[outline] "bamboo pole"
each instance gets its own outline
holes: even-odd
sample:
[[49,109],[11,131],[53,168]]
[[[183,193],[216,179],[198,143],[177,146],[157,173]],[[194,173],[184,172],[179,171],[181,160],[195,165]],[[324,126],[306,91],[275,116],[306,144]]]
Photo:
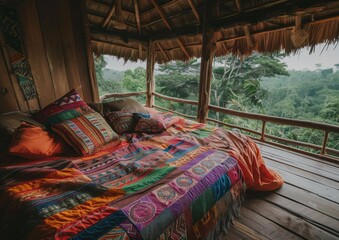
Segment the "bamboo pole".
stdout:
[[151,41],[148,46],[147,51],[146,73],[146,106],[148,107],[152,107],[154,104],[154,96],[153,94],[155,90],[154,72],[155,58],[155,43]]
[[211,13],[210,15],[212,1],[206,0],[204,1],[205,5],[203,23],[203,31],[202,35],[203,39],[202,53],[201,62],[200,73],[199,96],[197,119],[198,123],[199,122],[205,123],[207,119],[208,115],[209,108],[211,87],[212,75],[212,64],[214,56],[216,49],[216,45],[213,31],[211,31],[210,27],[211,19],[210,20]]

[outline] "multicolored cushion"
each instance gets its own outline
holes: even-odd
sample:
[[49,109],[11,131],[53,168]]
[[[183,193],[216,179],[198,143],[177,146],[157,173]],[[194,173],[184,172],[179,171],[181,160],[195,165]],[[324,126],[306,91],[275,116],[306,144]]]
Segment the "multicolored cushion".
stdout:
[[85,114],[94,112],[94,110],[87,105],[82,99],[78,93],[73,89],[72,90],[57,100],[52,103],[48,105],[37,113],[33,115],[33,118],[39,122],[48,126],[63,122],[63,121],[75,118]]
[[67,145],[63,140],[51,133],[38,126],[35,126],[24,122],[16,129],[13,135],[11,143],[9,147],[9,153],[13,155],[20,156],[24,158],[31,159],[38,159],[66,153],[70,149]]
[[88,114],[75,118],[64,121],[64,122],[53,125],[52,129],[70,145],[79,153],[82,155],[86,155],[91,154],[95,152],[105,145],[113,141],[118,140],[118,136],[112,129],[105,120],[100,114],[95,112]]
[[162,132],[166,130],[166,127],[164,123],[163,116],[160,114],[150,115],[152,114],[137,113],[133,113],[134,117],[137,122],[135,128],[133,129],[137,132],[156,133]]
[[177,116],[173,116],[173,113],[169,112],[164,112],[160,114],[163,116],[164,123],[166,127],[166,129],[170,127],[178,122],[180,118]]
[[134,130],[135,123],[134,117],[132,112],[118,111],[117,112],[113,112],[109,113],[106,117],[106,119],[109,124],[113,129],[115,132],[120,134],[126,132],[130,132]]

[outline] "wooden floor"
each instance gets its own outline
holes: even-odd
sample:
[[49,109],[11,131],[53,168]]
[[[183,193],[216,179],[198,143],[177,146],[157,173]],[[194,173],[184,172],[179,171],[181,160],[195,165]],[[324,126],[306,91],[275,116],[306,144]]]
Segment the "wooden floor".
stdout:
[[264,157],[267,166],[275,170],[284,178],[285,182],[282,188],[270,193],[266,193],[248,192],[244,203],[241,209],[241,216],[235,220],[227,235],[227,239],[318,239],[339,239],[339,165],[288,151],[265,144],[258,144]]

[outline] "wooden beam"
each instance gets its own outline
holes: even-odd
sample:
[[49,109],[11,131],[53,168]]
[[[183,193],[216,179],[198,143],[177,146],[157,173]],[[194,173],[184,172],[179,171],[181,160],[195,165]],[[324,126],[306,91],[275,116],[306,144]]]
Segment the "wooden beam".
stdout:
[[138,33],[141,34],[141,30],[140,17],[139,9],[137,0],[133,0],[134,5],[135,15],[137,26]]
[[147,49],[147,53],[146,72],[146,106],[148,107],[152,107],[154,104],[154,96],[153,94],[155,90],[154,72],[155,58],[155,46],[154,42],[150,42]]
[[169,61],[169,58],[167,54],[163,49],[160,43],[158,42],[156,43],[157,45],[164,57],[165,61]]
[[200,16],[198,11],[195,5],[194,4],[193,0],[188,0],[188,2],[190,6],[191,7],[194,14],[198,22],[199,24],[201,20],[200,21]]
[[204,0],[205,7],[204,11],[203,26],[203,41],[201,63],[200,72],[199,95],[198,107],[197,120],[199,122],[205,123],[207,119],[208,115],[209,108],[211,87],[212,75],[212,64],[214,56],[216,49],[214,34],[211,30],[211,14],[210,16],[211,8],[211,2],[213,1],[208,0]]
[[302,21],[302,16],[298,14],[298,15],[295,16],[295,31],[297,31],[301,29]]
[[190,60],[190,56],[184,44],[181,39],[177,39],[177,41],[180,47],[186,56],[188,60],[189,58]]
[[[140,17],[139,8],[137,0],[133,0],[134,8],[135,12],[135,16],[137,27],[138,32],[139,36],[141,34],[141,30]],[[142,57],[142,46],[141,44],[137,45],[139,46],[139,59],[143,58]]]
[[[278,2],[274,5],[270,3],[259,8],[254,10],[252,9],[244,10],[241,12],[235,14],[231,14],[227,16],[214,20],[211,24],[214,31],[218,31],[223,29],[232,28],[236,25],[237,26],[241,26],[255,24],[275,18],[281,16],[282,8],[285,14],[293,15],[297,11],[294,9],[307,8],[314,7],[319,5],[319,1],[312,0],[306,1],[297,0],[288,2],[285,0]],[[196,35],[202,33],[202,29],[201,26],[189,26],[177,28],[172,31],[160,31],[153,34],[149,37],[153,41],[166,41],[183,37]],[[327,2],[332,2],[328,0],[325,0],[320,3],[323,4]]]
[[301,120],[285,118],[278,117],[252,113],[243,112],[235,110],[228,109],[220,107],[213,105],[209,105],[209,109],[213,111],[222,113],[234,116],[256,120],[259,120],[278,124],[295,126],[299,127],[317,129],[332,132],[339,133],[339,126],[337,125],[324,123],[314,122],[306,120]]
[[138,44],[139,50],[138,49],[139,59],[142,59],[142,45],[140,44]]
[[150,0],[153,4],[155,8],[161,17],[164,23],[169,30],[172,30],[172,28],[170,24],[167,19],[165,14],[161,7],[159,6],[156,0]]
[[[163,21],[169,30],[172,30],[172,28],[170,24],[167,19],[165,14],[161,7],[159,6],[155,0],[150,0],[153,4],[156,9],[161,17]],[[188,60],[189,58],[190,60],[190,55],[187,50],[184,44],[181,39],[177,39],[177,41],[180,47],[184,53]]]
[[110,10],[108,14],[105,18],[102,24],[102,27],[106,27],[106,26],[108,22],[112,16],[115,10],[115,5],[113,1],[113,5],[112,5]]
[[100,27],[91,26],[90,29],[91,34],[93,37],[100,38],[113,39],[117,39],[121,40],[125,42],[133,41],[139,43],[143,44],[141,45],[146,45],[148,42],[148,40],[146,36],[137,34],[135,33],[129,33],[125,31],[117,30],[113,29],[109,30],[104,29]]
[[146,92],[144,91],[140,91],[138,92],[134,92],[118,93],[108,93],[104,95],[100,96],[100,102],[104,101],[105,99],[114,98],[122,98],[134,96],[138,96],[146,94]]
[[87,61],[89,80],[90,81],[92,102],[98,102],[99,100],[99,96],[98,83],[97,83],[95,67],[94,63],[93,52],[91,43],[90,34],[88,23],[87,21],[88,21],[86,10],[86,3],[80,0],[77,0],[78,4],[79,7],[80,5],[82,17],[82,25],[84,40],[85,48],[87,56]]
[[241,0],[235,0],[235,2],[239,12],[243,11],[242,10]]
[[[262,35],[268,33],[272,33],[277,31],[288,30],[293,30],[295,26],[295,24],[293,23],[288,25],[282,26],[277,27],[279,28],[270,28],[266,30],[254,32],[251,33],[252,36],[257,36]],[[339,19],[339,16],[335,15],[333,16],[327,17],[312,21],[311,18],[307,23],[305,20],[303,25],[307,28],[312,25],[328,21],[331,21]],[[246,35],[241,35],[243,36],[238,36],[229,38],[221,39],[215,42],[218,44],[222,44],[229,41],[234,41],[240,39],[246,38]],[[185,45],[191,47],[196,47],[202,45],[199,43],[195,43],[193,44]],[[174,48],[165,49],[168,51],[179,49],[179,47],[172,47]],[[163,41],[157,41],[157,43],[161,43]]]
[[242,27],[244,28],[243,29],[245,34],[248,47],[251,48],[253,47],[253,42],[251,36],[250,29],[249,31],[249,27],[250,26],[246,25]]

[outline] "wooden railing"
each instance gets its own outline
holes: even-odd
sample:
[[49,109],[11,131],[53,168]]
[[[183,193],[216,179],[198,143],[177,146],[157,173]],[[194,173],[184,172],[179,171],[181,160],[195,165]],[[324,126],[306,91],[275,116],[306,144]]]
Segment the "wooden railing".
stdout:
[[[261,121],[261,131],[256,131],[252,129],[232,124],[227,123],[211,118],[207,118],[207,122],[213,122],[219,125],[238,129],[259,136],[259,137],[250,136],[259,141],[264,142],[290,150],[336,162],[339,162],[339,150],[327,147],[328,138],[330,133],[334,133],[339,134],[339,126],[328,124],[308,121],[306,120],[297,120],[260,114],[248,113],[224,108],[212,105],[209,105],[209,110],[216,112],[253,120]],[[266,133],[266,123],[270,123],[314,129],[323,131],[324,133],[322,145],[318,145],[274,136]],[[125,97],[145,95],[147,93],[143,91],[144,92],[112,93],[106,94],[100,97],[101,101],[111,98],[121,98]],[[155,92],[154,96],[167,101],[180,103],[198,106],[198,102],[193,100],[189,100],[166,96]],[[196,119],[196,116],[187,115],[167,108],[156,105],[151,106],[164,111],[168,111],[180,116],[191,119]],[[318,151],[320,153],[314,153],[297,148],[285,145],[288,144],[300,147],[304,147]]]
[[[339,160],[339,150],[327,147],[328,137],[330,133],[335,133],[339,134],[339,126],[335,125],[315,122],[304,120],[297,120],[266,115],[242,112],[234,110],[227,109],[212,105],[209,105],[209,110],[216,112],[253,120],[261,121],[261,132],[255,130],[227,123],[214,119],[208,117],[207,121],[216,123],[220,125],[239,129],[259,136],[258,138],[251,136],[253,138],[262,142],[267,142],[271,144],[298,152],[322,158],[328,160],[338,162]],[[293,126],[320,130],[324,132],[322,145],[317,145],[309,143],[274,136],[266,133],[266,123],[273,123],[283,125]],[[197,101],[181,99],[162,95],[163,94],[155,93],[153,95],[162,99],[179,103],[194,105],[198,105]],[[155,108],[166,111],[169,111],[184,117],[192,119],[196,119],[196,116],[191,116],[159,106],[153,105]],[[320,152],[320,154],[285,145],[288,144],[296,146],[309,148]]]
[[100,102],[102,102],[107,99],[112,98],[121,98],[135,96],[145,95],[146,93],[145,91],[141,91],[139,92],[135,92],[119,93],[110,93],[100,96]]

